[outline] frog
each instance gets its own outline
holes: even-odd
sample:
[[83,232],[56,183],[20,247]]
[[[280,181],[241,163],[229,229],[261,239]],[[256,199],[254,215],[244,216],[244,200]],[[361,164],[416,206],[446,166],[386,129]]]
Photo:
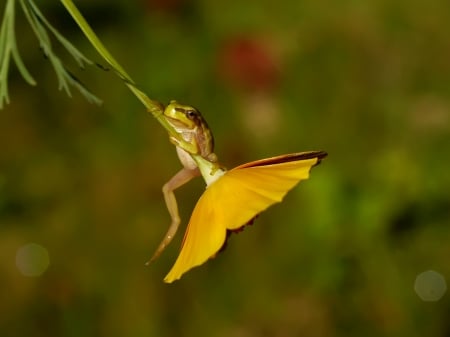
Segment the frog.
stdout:
[[224,174],[225,170],[219,163],[217,156],[214,152],[214,139],[211,130],[200,112],[195,108],[191,106],[181,104],[173,99],[164,109],[162,116],[169,125],[173,131],[169,135],[170,142],[175,146],[178,157],[183,167],[168,182],[164,184],[162,190],[167,208],[171,218],[171,223],[167,232],[152,257],[146,264],[149,264],[159,257],[172,240],[176,233],[179,227],[180,219],[177,202],[174,191],[194,178],[202,175],[207,185],[208,186]]

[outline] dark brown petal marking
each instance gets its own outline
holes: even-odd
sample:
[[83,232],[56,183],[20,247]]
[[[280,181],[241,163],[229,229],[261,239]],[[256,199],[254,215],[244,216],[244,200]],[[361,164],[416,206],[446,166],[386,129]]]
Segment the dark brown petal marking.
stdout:
[[216,255],[222,252],[226,249],[229,237],[230,237],[232,233],[237,233],[235,234],[242,232],[245,228],[246,226],[253,225],[253,224],[255,220],[259,215],[260,214],[257,214],[250,220],[246,223],[244,224],[240,227],[232,230],[228,229],[226,231],[226,237],[224,242],[222,246],[216,254]]
[[327,153],[323,151],[310,151],[308,152],[303,152],[295,153],[284,155],[268,158],[247,163],[236,167],[240,169],[243,168],[262,166],[277,164],[289,162],[302,160],[313,159],[318,158],[317,166],[321,160],[327,156]]

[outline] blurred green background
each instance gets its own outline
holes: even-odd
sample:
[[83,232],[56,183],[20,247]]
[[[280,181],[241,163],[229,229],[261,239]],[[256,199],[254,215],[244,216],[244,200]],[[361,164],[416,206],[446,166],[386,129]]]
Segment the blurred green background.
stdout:
[[[74,90],[72,99],[58,91],[56,77],[20,11],[17,16],[16,29],[20,52],[39,86],[28,87],[14,67],[10,75],[11,102],[0,114],[0,336],[106,336],[110,337],[171,336],[396,336],[450,336],[450,296],[441,292],[433,280],[426,281],[423,292],[440,301],[424,301],[415,291],[416,276],[431,269],[450,281],[450,2],[444,0],[315,1],[185,1],[181,0],[81,1],[76,4],[114,55],[150,97],[166,103],[171,99],[198,107],[214,132],[218,157],[227,167],[278,154],[310,150],[326,150],[330,156],[280,204],[272,207],[243,232],[231,237],[226,251],[169,286],[161,281],[175,260],[187,220],[204,187],[201,178],[177,191],[183,223],[175,241],[151,267],[144,266],[166,231],[169,220],[161,192],[162,186],[180,167],[173,147],[165,132],[114,74],[92,66],[80,71],[55,42],[55,46],[69,67],[105,104],[93,106]],[[103,63],[57,0],[38,2],[48,19],[70,40],[96,62]],[[20,269],[20,257],[31,242],[47,251],[50,264],[42,274],[33,271],[33,253]]]

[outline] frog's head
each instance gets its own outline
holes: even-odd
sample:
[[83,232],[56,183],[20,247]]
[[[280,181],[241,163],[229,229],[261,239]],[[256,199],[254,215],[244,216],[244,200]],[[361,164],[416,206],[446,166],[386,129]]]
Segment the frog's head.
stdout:
[[202,124],[202,118],[198,110],[190,106],[186,105],[182,105],[175,101],[171,101],[167,106],[164,111],[164,115],[168,122],[173,126],[178,129],[193,129]]

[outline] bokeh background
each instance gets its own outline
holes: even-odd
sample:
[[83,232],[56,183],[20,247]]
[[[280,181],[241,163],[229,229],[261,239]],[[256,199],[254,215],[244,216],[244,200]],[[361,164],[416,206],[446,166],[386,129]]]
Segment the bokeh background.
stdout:
[[[169,286],[161,281],[177,256],[185,224],[204,187],[201,178],[177,191],[183,223],[175,241],[151,267],[144,267],[166,230],[169,220],[160,188],[180,167],[173,147],[165,132],[114,74],[93,66],[81,71],[55,42],[54,46],[74,74],[105,102],[102,106],[91,105],[75,90],[71,99],[58,90],[54,71],[43,56],[20,10],[17,14],[16,30],[20,52],[39,86],[28,87],[14,67],[9,76],[11,101],[0,113],[0,337],[81,336],[130,337],[151,336],[314,336],[409,336],[450,337],[450,298],[441,281],[450,279],[450,3],[444,0],[314,1],[189,1],[185,0],[97,1],[80,0],[76,3],[113,54],[150,97],[166,103],[172,99],[198,107],[215,133],[217,155],[227,167],[278,154],[310,150],[326,150],[330,156],[278,205],[261,215],[254,225],[231,237],[226,251]],[[103,63],[58,1],[38,1],[47,18],[70,40],[96,62]],[[426,270],[434,270],[421,284],[416,278]]]

